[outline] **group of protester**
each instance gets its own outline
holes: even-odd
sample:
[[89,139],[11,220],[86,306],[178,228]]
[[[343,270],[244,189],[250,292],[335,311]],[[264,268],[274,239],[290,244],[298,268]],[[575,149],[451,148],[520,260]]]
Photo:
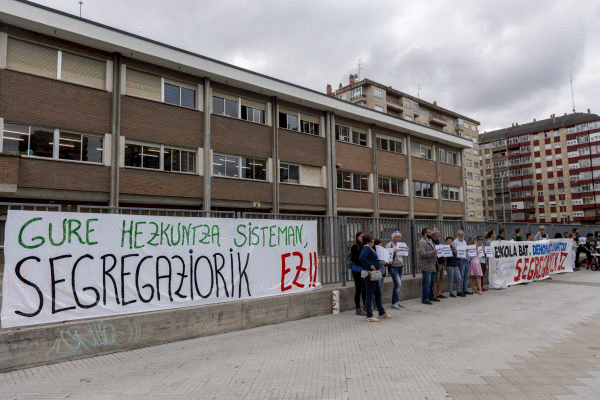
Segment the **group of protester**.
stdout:
[[[484,236],[472,236],[466,239],[463,230],[457,231],[457,238],[447,237],[443,244],[440,229],[423,228],[422,236],[417,245],[417,268],[422,272],[422,304],[430,305],[448,297],[442,293],[444,270],[447,274],[449,298],[464,297],[476,293],[480,295],[488,290],[482,286],[487,268],[487,258],[482,250],[494,241],[510,240],[515,241],[536,241],[550,239],[545,227],[541,226],[537,234],[524,234],[522,228],[517,228],[512,239],[507,238],[506,229],[500,229],[497,236],[493,229]],[[382,259],[378,250],[383,250],[381,242],[369,234],[360,231],[355,234],[355,242],[351,249],[349,257],[355,288],[356,315],[366,315],[367,322],[378,322],[382,319],[390,319],[383,306],[382,295],[384,278],[389,272],[394,284],[391,301],[393,309],[405,308],[399,301],[404,262],[400,244],[408,251],[407,247],[402,241],[402,234],[398,231],[393,233],[390,241],[385,247],[390,252],[391,258]],[[573,251],[576,252],[574,270],[579,270],[579,255],[584,252],[588,259],[588,269],[592,262],[592,256],[600,239],[600,230],[594,235],[589,232],[585,245],[579,243],[579,228],[574,228],[572,233],[556,234],[555,238],[573,238]],[[445,244],[450,246],[452,256],[438,257],[436,245]],[[477,252],[465,252],[466,247],[476,245]],[[373,308],[377,308],[380,317],[374,317]],[[371,271],[379,271],[382,275],[376,274]],[[361,298],[364,307],[361,307]],[[373,275],[379,279],[374,280]],[[456,295],[454,286],[456,282]],[[471,289],[469,292],[469,280]]]

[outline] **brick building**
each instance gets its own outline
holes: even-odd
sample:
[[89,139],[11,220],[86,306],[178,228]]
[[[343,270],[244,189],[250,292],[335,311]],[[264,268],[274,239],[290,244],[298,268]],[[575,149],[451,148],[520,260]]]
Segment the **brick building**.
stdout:
[[589,113],[575,113],[557,117],[553,115],[548,119],[520,125],[516,124],[508,128],[482,134],[480,138],[480,145],[483,149],[483,164],[485,212],[489,220],[524,222],[558,223],[579,222],[585,224],[600,224],[600,214],[597,209],[600,202],[600,116]]
[[[327,91],[337,97],[355,104],[439,130],[454,135],[473,141],[473,147],[464,150],[463,171],[464,169],[466,197],[465,195],[466,215],[468,220],[483,221],[483,212],[480,164],[480,151],[478,141],[480,122],[441,107],[435,101],[431,103],[368,79],[364,79],[357,82],[354,75],[350,75],[348,86],[341,86],[333,93],[332,88],[328,85]],[[427,153],[421,155],[426,158]]]
[[243,69],[25,1],[4,1],[0,16],[0,186],[0,201],[139,207],[159,207],[214,210],[255,210],[267,212],[459,219],[464,218],[462,152],[473,147],[473,142],[447,132],[352,104],[315,91]]

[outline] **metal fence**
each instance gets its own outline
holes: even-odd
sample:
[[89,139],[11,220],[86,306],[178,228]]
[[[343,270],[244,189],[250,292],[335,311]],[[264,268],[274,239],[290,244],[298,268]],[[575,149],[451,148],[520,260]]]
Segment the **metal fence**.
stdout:
[[[441,230],[442,242],[447,237],[456,237],[458,231],[463,229],[466,237],[482,235],[491,230],[499,233],[500,228],[506,229],[508,241],[514,237],[516,228],[522,228],[525,233],[537,233],[541,225],[546,226],[546,231],[552,239],[556,233],[572,232],[573,228],[578,228],[581,236],[600,230],[600,226],[568,224],[548,224],[483,222],[422,219],[406,219],[363,217],[254,213],[250,212],[240,213],[224,211],[212,211],[177,209],[120,207],[93,206],[81,205],[75,209],[80,213],[96,213],[134,215],[167,216],[194,218],[210,217],[215,218],[231,218],[266,219],[298,221],[317,221],[318,258],[321,284],[340,283],[345,284],[353,278],[346,266],[346,261],[357,232],[361,231],[369,234],[382,241],[383,246],[390,242],[393,232],[399,231],[409,248],[409,256],[405,258],[404,274],[416,275],[419,271],[416,265],[416,249],[423,228],[437,229]],[[8,210],[62,211],[61,205],[24,203],[0,203],[0,248],[3,248],[4,240],[5,217]]]
[[60,204],[44,204],[24,203],[20,203],[0,202],[0,249],[4,248],[5,231],[6,217],[8,210],[20,210],[43,211],[51,211],[60,212],[62,208]]

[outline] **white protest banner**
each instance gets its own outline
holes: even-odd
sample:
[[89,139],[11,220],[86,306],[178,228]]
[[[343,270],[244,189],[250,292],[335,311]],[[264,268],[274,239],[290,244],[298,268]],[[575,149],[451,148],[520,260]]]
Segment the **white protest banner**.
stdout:
[[399,242],[396,245],[399,251],[398,254],[401,256],[408,256],[408,248],[406,244],[407,243]]
[[317,253],[317,221],[294,221],[171,217],[19,211],[9,210],[5,232],[5,262],[1,318],[2,328],[193,306],[307,291],[320,287]]
[[444,245],[440,244],[436,245],[435,244],[435,249],[437,252],[437,258],[441,258],[445,257],[444,249]]
[[586,238],[584,237],[579,237],[578,244],[581,245],[585,245],[586,243]]
[[572,264],[574,255],[571,249],[572,239],[551,239],[534,242],[495,242],[491,244],[493,254],[489,261],[489,280],[491,288],[505,288],[511,285],[545,279],[552,274],[564,272],[572,272]]
[[475,257],[477,256],[477,252],[476,245],[468,245],[467,248],[467,253],[469,257]]
[[493,250],[492,246],[485,246],[485,255],[488,257],[493,257]]

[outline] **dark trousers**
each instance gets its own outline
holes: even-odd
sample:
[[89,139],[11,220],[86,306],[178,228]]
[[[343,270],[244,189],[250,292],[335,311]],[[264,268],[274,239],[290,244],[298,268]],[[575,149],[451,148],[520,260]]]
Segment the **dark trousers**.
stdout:
[[486,263],[482,263],[481,265],[482,273],[483,274],[481,278],[481,287],[483,288],[484,283],[484,279],[487,269],[487,265]]
[[580,245],[577,248],[575,259],[575,268],[579,268],[579,257],[581,252],[583,252],[586,254],[588,266],[590,266],[592,262],[592,256],[590,251],[585,247]]
[[373,317],[373,299],[374,297],[375,304],[380,316],[385,314],[385,311],[382,305],[381,292],[379,281],[371,281],[368,275],[364,280],[366,288],[367,297],[366,298],[365,307],[367,315],[367,319]]
[[355,307],[360,310],[360,300],[362,296],[363,305],[367,303],[365,302],[366,298],[366,288],[364,283],[364,279],[361,277],[361,273],[354,270],[352,270],[352,274],[355,286],[355,297],[354,295]]

